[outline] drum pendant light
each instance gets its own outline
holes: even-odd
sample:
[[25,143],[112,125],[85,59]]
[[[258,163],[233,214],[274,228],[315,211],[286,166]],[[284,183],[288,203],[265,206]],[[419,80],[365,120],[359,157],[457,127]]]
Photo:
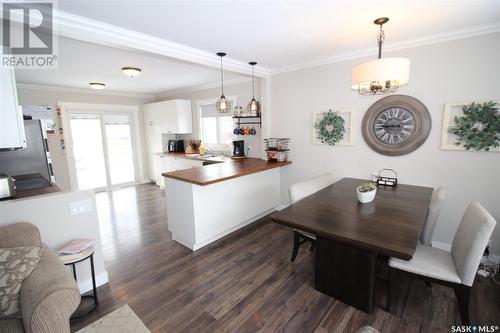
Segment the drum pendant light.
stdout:
[[409,59],[396,57],[388,58],[382,58],[382,46],[385,36],[382,26],[390,20],[386,16],[375,20],[373,23],[380,26],[380,30],[377,36],[378,50],[378,59],[366,62],[353,67],[352,72],[351,88],[358,91],[362,95],[377,95],[396,92],[400,86],[407,84],[409,79],[410,63]]
[[227,99],[224,95],[224,88],[223,67],[223,62],[222,58],[227,55],[225,54],[227,53],[220,52],[216,55],[220,57],[221,65],[220,67],[221,71],[221,92],[222,90],[221,97],[217,100],[216,105],[216,109],[217,109],[219,113],[226,113],[230,112],[231,108],[231,101]]
[[254,66],[258,63],[256,62],[249,62],[249,65],[251,65],[252,71],[252,98],[250,102],[248,103],[247,108],[248,113],[253,116],[260,116],[260,107],[259,102],[255,100],[254,93]]

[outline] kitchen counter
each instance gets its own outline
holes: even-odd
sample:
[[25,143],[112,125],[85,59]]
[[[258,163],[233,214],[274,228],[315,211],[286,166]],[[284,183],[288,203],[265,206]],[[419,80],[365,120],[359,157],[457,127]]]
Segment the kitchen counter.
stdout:
[[257,220],[279,208],[281,202],[280,195],[281,167],[288,166],[292,162],[271,163],[255,158],[247,158],[242,160],[231,160],[221,163],[164,173],[166,192],[167,218],[165,222],[172,235],[172,239],[194,251],[203,247]]
[[253,158],[247,158],[242,160],[231,160],[225,163],[220,163],[209,165],[199,168],[195,168],[165,173],[161,174],[165,177],[170,178],[194,184],[204,186],[243,176],[276,168],[291,164],[291,162],[271,163],[265,161],[261,159]]
[[155,155],[169,157],[180,158],[190,160],[194,160],[198,161],[207,162],[211,164],[222,163],[222,162],[231,161],[231,158],[226,156],[209,156],[197,154],[187,154],[183,152],[162,152],[160,153],[155,153]]
[[25,190],[17,191],[15,197],[10,199],[16,199],[25,198],[42,195],[60,192],[62,192],[62,189],[55,185],[51,185],[42,188],[29,190]]
[[4,198],[1,200],[12,200],[31,197],[54,193],[61,192],[62,189],[45,179],[41,174],[37,173],[31,173],[33,174],[19,175],[14,177],[16,180],[15,184],[17,188],[15,197],[9,198]]

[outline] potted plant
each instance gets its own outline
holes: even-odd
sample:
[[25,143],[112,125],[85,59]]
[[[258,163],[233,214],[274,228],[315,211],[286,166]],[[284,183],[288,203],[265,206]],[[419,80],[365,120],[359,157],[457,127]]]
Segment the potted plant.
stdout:
[[364,203],[368,203],[374,200],[376,193],[377,188],[375,184],[370,182],[366,182],[368,183],[364,183],[357,187],[357,195],[359,202]]

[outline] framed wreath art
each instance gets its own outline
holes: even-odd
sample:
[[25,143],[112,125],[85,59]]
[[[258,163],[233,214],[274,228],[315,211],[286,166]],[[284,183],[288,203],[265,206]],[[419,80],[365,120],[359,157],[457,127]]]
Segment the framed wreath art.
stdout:
[[350,145],[352,141],[351,120],[351,112],[346,110],[336,111],[329,110],[326,112],[313,112],[313,144],[323,144],[332,146],[337,145]]
[[499,107],[500,103],[495,101],[488,101],[490,102],[478,103],[474,102],[470,103],[450,104],[445,104],[444,120],[442,138],[442,149],[459,150],[492,151],[500,151],[500,116]]

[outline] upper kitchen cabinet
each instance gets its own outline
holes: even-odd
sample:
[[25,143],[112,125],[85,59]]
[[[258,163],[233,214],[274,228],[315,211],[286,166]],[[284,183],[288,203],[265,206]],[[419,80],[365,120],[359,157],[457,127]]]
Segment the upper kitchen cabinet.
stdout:
[[167,101],[145,104],[143,107],[145,125],[158,125],[161,133],[172,134],[183,134],[192,133],[192,123],[191,100],[186,100],[176,99]]
[[14,70],[13,68],[2,67],[0,70],[1,109],[0,107],[0,150],[7,150],[18,149],[26,147],[26,140],[22,112],[18,102],[17,91]]

